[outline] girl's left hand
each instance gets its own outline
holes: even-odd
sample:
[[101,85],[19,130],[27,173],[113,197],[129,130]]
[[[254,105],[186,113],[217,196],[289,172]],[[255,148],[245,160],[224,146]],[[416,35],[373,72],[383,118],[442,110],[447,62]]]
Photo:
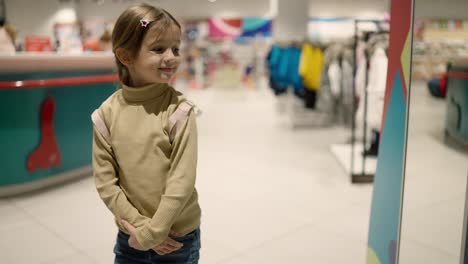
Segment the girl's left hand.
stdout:
[[130,236],[129,240],[128,241],[129,246],[137,250],[143,251],[145,250],[141,244],[140,244],[136,238],[136,228],[126,221],[125,220],[121,220],[121,223],[123,227],[127,230]]

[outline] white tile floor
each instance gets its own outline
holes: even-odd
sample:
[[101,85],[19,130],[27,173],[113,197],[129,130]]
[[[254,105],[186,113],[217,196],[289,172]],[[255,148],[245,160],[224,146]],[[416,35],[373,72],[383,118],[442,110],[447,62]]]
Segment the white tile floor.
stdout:
[[[188,93],[190,97],[200,106],[204,113],[199,119],[200,148],[198,186],[203,211],[201,264],[230,263],[254,264],[269,263],[364,263],[366,251],[372,185],[353,185],[329,150],[330,144],[343,142],[348,136],[347,131],[340,128],[305,130],[292,130],[288,122],[288,116],[279,116],[275,107],[275,99],[269,90],[253,91],[242,90],[232,91],[207,90]],[[91,176],[65,185],[28,195],[0,200],[0,228],[2,232],[0,239],[0,262],[9,264],[112,263],[113,257],[112,250],[116,234],[112,217],[98,197]]]
[[[204,112],[199,119],[200,141],[199,176],[197,184],[203,211],[201,264],[348,263],[365,263],[372,184],[353,185],[329,149],[330,144],[344,142],[349,136],[347,131],[339,127],[292,130],[288,114],[278,115],[275,100],[268,90],[253,91],[241,90],[231,91],[208,90],[188,93]],[[92,177],[88,177],[62,186],[18,197],[0,200],[0,263],[38,263],[42,264],[79,263],[112,263],[113,257],[112,249],[116,233],[112,217],[96,194]],[[442,144],[436,132],[424,122],[424,115],[440,116],[441,103],[435,106],[424,90],[419,92],[424,104],[412,104],[411,110],[421,122],[414,121],[410,136],[406,190],[413,190],[405,195],[405,217],[401,256],[405,263],[456,263],[466,178],[461,172],[466,169],[466,157]],[[454,162],[448,171],[436,171],[432,167],[421,173],[427,162],[418,158],[429,144],[436,155],[429,159],[449,158]]]
[[400,264],[438,263],[451,264],[458,264],[461,248],[462,226],[463,221],[468,167],[468,154],[456,150],[444,144],[443,138],[446,107],[445,101],[430,96],[425,83],[421,82],[414,82],[412,86],[406,166],[405,193],[403,207],[403,216],[400,253]]
[[[197,184],[203,211],[201,264],[324,263],[365,263],[372,184],[353,185],[329,149],[330,144],[344,142],[349,136],[348,131],[338,127],[292,130],[288,114],[278,115],[275,99],[268,90],[253,91],[243,90],[230,91],[208,90],[188,93],[205,113],[199,118],[200,141],[199,176]],[[0,262],[9,264],[36,263],[42,264],[113,263],[112,253],[116,232],[111,215],[100,200],[95,190],[92,176],[65,185],[23,196],[0,200]],[[424,84],[413,85],[418,97],[418,104],[412,104],[412,112],[407,174],[405,204],[402,240],[401,263],[457,263],[466,178],[462,173],[466,168],[466,156],[443,145],[438,132],[444,125],[439,122],[435,127],[424,120],[428,115],[437,120],[443,120],[443,103],[432,100],[425,92]],[[441,171],[424,165],[443,160],[451,160],[450,171]],[[431,147],[432,155],[422,159],[423,147]]]

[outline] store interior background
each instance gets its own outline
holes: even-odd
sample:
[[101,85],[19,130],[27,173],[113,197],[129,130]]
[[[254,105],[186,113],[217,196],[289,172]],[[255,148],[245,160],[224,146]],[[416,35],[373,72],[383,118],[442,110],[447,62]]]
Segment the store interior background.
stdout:
[[[390,0],[258,0],[252,1],[160,0],[145,2],[163,7],[183,21],[200,21],[215,17],[226,19],[247,18],[260,18],[273,21],[271,35],[240,41],[229,40],[184,42],[185,52],[194,58],[193,64],[183,63],[174,84],[201,108],[203,113],[198,120],[200,148],[197,186],[203,211],[201,263],[237,264],[284,263],[366,263],[369,222],[373,188],[372,183],[355,183],[335,146],[350,145],[351,127],[340,118],[319,122],[324,116],[303,107],[303,101],[295,96],[291,87],[286,93],[277,97],[269,86],[266,58],[272,44],[311,39],[323,42],[350,40],[354,33],[354,19],[389,20]],[[465,207],[468,165],[467,149],[447,142],[444,136],[447,104],[446,100],[432,96],[427,88],[429,80],[441,77],[450,59],[468,57],[468,2],[464,0],[415,0],[415,35],[422,24],[426,27],[424,33],[413,44],[413,67],[409,106],[407,146],[399,263],[459,263]],[[111,215],[96,193],[92,176],[88,176],[23,195],[0,198],[0,228],[3,234],[0,240],[0,263],[112,263],[116,231]],[[17,45],[25,48],[24,37],[29,36],[49,37],[54,48],[54,25],[89,21],[103,28],[108,27],[128,5],[142,1],[80,0],[3,0],[6,20],[17,29]],[[94,56],[98,53],[81,52],[82,48],[70,42],[68,48],[56,52],[63,55]],[[206,76],[200,70],[200,60],[207,52],[216,70]],[[374,30],[375,24],[362,25],[365,29]],[[463,27],[454,28],[455,20],[461,21]],[[104,50],[99,56],[113,56]],[[198,29],[207,34],[207,26]],[[23,52],[18,52],[16,56],[28,56]],[[368,166],[377,160],[368,159]],[[256,69],[247,74],[248,67]]]

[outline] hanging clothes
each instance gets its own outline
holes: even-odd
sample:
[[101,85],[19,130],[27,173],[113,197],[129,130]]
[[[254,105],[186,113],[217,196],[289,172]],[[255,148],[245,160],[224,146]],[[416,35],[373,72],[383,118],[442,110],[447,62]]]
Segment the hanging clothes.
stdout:
[[369,81],[368,92],[374,92],[385,93],[386,85],[386,80],[388,64],[388,59],[385,50],[381,47],[377,47],[374,52],[371,58],[369,73]]
[[[364,118],[366,118],[368,124],[366,133],[369,140],[373,129],[378,129],[380,131],[383,114],[384,103],[386,84],[386,80],[388,64],[388,59],[385,51],[382,47],[377,47],[372,55],[370,59],[370,64],[368,74],[367,97],[367,112],[365,117],[364,108],[364,99],[363,101],[364,91],[360,91],[362,100],[360,100],[359,106],[356,115],[357,126],[359,134],[362,134],[362,126]],[[365,77],[365,71],[364,73],[364,79]]]
[[328,75],[330,82],[330,87],[333,97],[337,98],[340,97],[341,91],[341,87],[342,77],[341,68],[339,62],[335,59],[330,65],[328,71]]
[[356,52],[356,65],[360,65],[362,63],[362,59],[366,58],[365,57],[365,51],[366,43],[364,41],[360,40],[357,45]]
[[280,59],[281,58],[282,48],[278,46],[274,45],[273,45],[271,49],[270,54],[267,58],[268,59],[267,63],[269,67],[270,72],[270,76],[271,76],[276,80],[278,75],[278,71]]
[[329,76],[328,71],[329,73],[329,66],[331,65],[326,65],[323,67],[320,85],[320,90],[317,95],[317,99],[316,106],[317,110],[321,112],[332,113],[334,112],[335,105],[335,101],[333,96],[333,92],[331,90],[331,85]]
[[382,47],[377,47],[371,59],[370,65],[369,76],[368,95],[370,104],[369,105],[371,111],[368,112],[368,119],[370,127],[376,129],[380,129],[383,115],[384,102],[385,98],[386,82],[388,63],[388,59],[385,51]]
[[309,89],[317,92],[320,88],[320,84],[321,76],[324,64],[323,53],[321,49],[314,47],[307,43],[302,46],[302,53],[299,71],[304,81],[304,85],[306,89]]
[[273,45],[270,51],[268,57],[267,55],[268,64],[270,68],[271,69],[276,67],[279,61],[279,60],[281,49],[279,46],[275,45]]
[[317,90],[312,88],[315,84],[312,79],[311,76],[313,60],[313,48],[309,43],[308,45],[307,43],[303,45],[299,71],[301,76],[303,77],[305,87],[310,90]]
[[351,125],[353,116],[354,115],[353,110],[353,106],[355,99],[353,96],[353,66],[349,60],[344,59],[341,64],[342,76],[342,119],[345,125]]
[[299,70],[300,74],[303,79],[304,89],[304,93],[305,107],[311,109],[315,109],[317,98],[317,92],[319,91],[321,84],[320,85],[322,71],[324,66],[324,62],[322,50],[314,47],[306,42],[302,47],[302,53],[300,61]]
[[304,44],[302,48],[301,60],[300,61],[299,72],[303,79],[304,85],[304,97],[305,107],[309,109],[315,109],[317,96],[317,89],[312,88],[315,84],[311,77],[312,72],[313,56],[313,47],[309,44]]
[[279,81],[285,84],[288,84],[289,78],[288,72],[289,70],[288,68],[290,63],[290,59],[292,58],[291,54],[292,50],[289,49],[291,48],[282,48],[281,50],[280,57],[278,65],[278,73],[277,77]]
[[284,49],[277,45],[273,45],[267,57],[267,63],[269,70],[270,75],[269,78],[269,85],[275,94],[276,95],[284,94],[287,90],[287,84],[281,81],[279,75],[280,77],[280,67],[282,59],[284,55]]
[[303,80],[300,74],[299,73],[299,68],[301,56],[301,49],[293,47],[290,48],[289,47],[287,53],[289,57],[288,60],[289,63],[287,77],[288,75],[287,83],[293,87],[295,95],[302,98],[304,95],[304,89]]
[[304,93],[304,89],[302,77],[299,74],[299,67],[301,55],[301,49],[293,47],[282,48],[274,44],[267,59],[270,71],[270,86],[277,96],[286,92],[289,86],[293,87],[295,95],[299,97],[303,97]]
[[360,97],[361,98],[363,96],[366,84],[366,80],[367,68],[366,70],[367,64],[367,59],[364,55],[364,57],[362,57],[357,65],[355,81],[356,96]]

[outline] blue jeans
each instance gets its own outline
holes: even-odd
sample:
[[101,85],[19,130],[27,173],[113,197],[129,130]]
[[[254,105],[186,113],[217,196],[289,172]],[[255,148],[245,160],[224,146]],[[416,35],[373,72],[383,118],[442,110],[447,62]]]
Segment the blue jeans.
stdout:
[[201,247],[200,238],[200,230],[196,228],[196,230],[182,237],[175,238],[173,239],[183,244],[182,248],[167,255],[161,256],[151,249],[147,251],[142,251],[131,248],[128,244],[129,236],[121,231],[118,234],[116,244],[114,248],[115,258],[114,264],[198,264],[199,256],[199,252]]

